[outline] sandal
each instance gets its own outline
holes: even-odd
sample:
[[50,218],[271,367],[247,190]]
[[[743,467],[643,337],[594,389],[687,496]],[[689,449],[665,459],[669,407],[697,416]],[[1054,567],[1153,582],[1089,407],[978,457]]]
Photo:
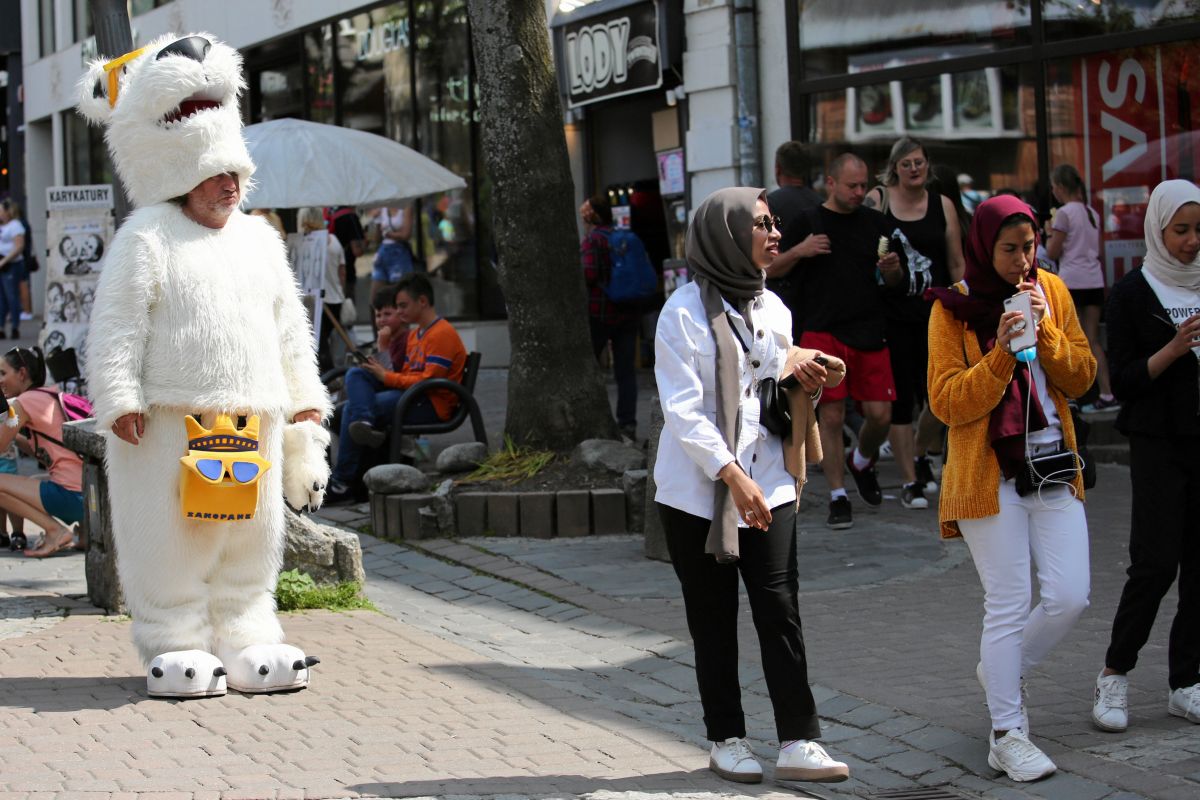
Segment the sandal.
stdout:
[[75,544],[72,536],[69,531],[64,531],[64,536],[52,545],[51,544],[49,533],[44,537],[42,542],[37,549],[31,550],[25,550],[25,556],[31,558],[44,558],[52,556],[64,551],[71,550]]

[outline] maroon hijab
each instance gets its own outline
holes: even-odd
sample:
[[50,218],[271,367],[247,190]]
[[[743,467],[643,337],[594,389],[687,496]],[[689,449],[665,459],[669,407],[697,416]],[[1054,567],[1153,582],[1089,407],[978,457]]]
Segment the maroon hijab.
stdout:
[[[1017,292],[1017,288],[1003,279],[992,266],[995,244],[1004,221],[1015,214],[1028,216],[1037,235],[1036,216],[1027,204],[1015,197],[1004,195],[988,199],[977,207],[971,225],[964,254],[966,263],[964,278],[969,294],[961,293],[951,288],[933,288],[925,293],[926,300],[938,299],[958,319],[974,332],[985,355],[996,345],[996,330],[1004,310],[1004,300]],[[1036,393],[1030,392],[1029,365],[1019,363],[1000,403],[992,411],[989,423],[989,438],[1005,478],[1012,478],[1024,463],[1025,436],[1027,432],[1046,428],[1047,421]],[[1036,258],[1026,278],[1036,285],[1038,277]],[[1026,429],[1026,397],[1032,397]]]
[[[1015,214],[1028,215],[1037,236],[1036,216],[1028,205],[1017,197],[1002,195],[990,198],[978,206],[972,219],[964,251],[965,261],[964,281],[970,294],[961,293],[951,288],[932,288],[925,293],[926,300],[939,300],[957,319],[966,323],[968,328],[976,332],[982,349],[986,353],[994,346],[995,334],[1002,313],[1004,300],[1017,292],[1016,288],[1000,277],[993,265],[993,253],[1002,223]],[[1037,284],[1037,265],[1036,259],[1028,274],[1028,280]]]

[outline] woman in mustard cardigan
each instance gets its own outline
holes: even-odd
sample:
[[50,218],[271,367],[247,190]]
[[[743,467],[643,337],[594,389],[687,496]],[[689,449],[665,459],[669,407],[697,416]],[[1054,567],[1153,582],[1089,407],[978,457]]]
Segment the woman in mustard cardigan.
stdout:
[[[949,426],[949,456],[943,471],[939,510],[943,537],[965,537],[985,592],[983,630],[977,674],[985,689],[991,720],[989,764],[1017,781],[1032,781],[1055,772],[1055,764],[1028,739],[1028,720],[1022,698],[1022,681],[1071,628],[1088,603],[1090,575],[1083,485],[1078,469],[1059,470],[1065,455],[1054,468],[1042,468],[1030,483],[1027,460],[1077,449],[1068,400],[1088,390],[1097,368],[1067,288],[1055,275],[1036,269],[1037,237],[1033,211],[1017,198],[1000,195],[978,206],[968,237],[964,279],[948,289],[930,290],[934,301],[929,330],[929,394],[932,411]],[[1014,355],[1009,342],[1025,327],[1021,311],[1004,311],[1004,299],[1028,291],[1036,320],[1036,346]],[[1040,603],[1031,610],[1030,557],[1038,572]]]

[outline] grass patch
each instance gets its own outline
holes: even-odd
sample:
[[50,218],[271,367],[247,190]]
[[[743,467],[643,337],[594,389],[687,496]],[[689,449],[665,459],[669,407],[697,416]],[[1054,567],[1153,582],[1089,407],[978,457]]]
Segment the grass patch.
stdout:
[[288,570],[280,573],[276,591],[277,608],[281,611],[289,611],[309,609],[321,609],[339,611],[358,609],[378,610],[361,592],[361,584],[357,581],[324,586],[317,585],[311,576],[298,570]]
[[455,482],[459,484],[487,482],[499,482],[511,485],[533,477],[539,473],[555,459],[555,452],[535,450],[516,446],[510,437],[506,436],[504,447],[491,455],[472,472]]

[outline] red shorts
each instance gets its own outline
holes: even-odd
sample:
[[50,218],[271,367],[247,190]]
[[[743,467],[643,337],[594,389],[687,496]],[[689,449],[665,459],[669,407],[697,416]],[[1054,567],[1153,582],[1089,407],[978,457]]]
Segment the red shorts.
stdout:
[[820,403],[843,401],[847,396],[856,401],[878,401],[891,402],[896,399],[896,395],[888,347],[873,351],[857,350],[846,345],[830,333],[805,331],[801,336],[800,346],[807,349],[815,349],[843,360],[846,364],[846,377],[837,387],[825,387]]

